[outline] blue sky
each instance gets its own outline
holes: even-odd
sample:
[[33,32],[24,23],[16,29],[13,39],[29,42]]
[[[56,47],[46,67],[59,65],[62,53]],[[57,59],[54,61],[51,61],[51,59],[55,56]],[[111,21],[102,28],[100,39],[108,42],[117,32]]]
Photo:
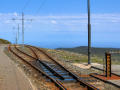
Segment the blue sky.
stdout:
[[[26,20],[27,19],[33,19],[33,22],[25,21],[25,43],[27,44],[31,44],[49,48],[66,47],[84,46],[87,45],[87,0],[30,0],[28,4],[25,3],[29,1],[27,0],[5,0],[0,2],[0,21],[1,19],[0,26],[0,38],[4,38],[14,43],[15,39],[16,30],[17,29],[13,30],[13,27],[17,28],[17,24],[22,22],[18,21],[14,21],[10,20],[13,18],[17,18],[17,19],[21,18],[21,12],[24,11]],[[119,36],[120,30],[120,10],[119,3],[120,5],[120,0],[91,0],[91,14],[92,34],[92,46],[97,47],[119,47],[120,49],[120,41],[119,43],[120,34]],[[21,38],[20,36],[19,43],[21,43]],[[20,35],[21,37],[21,33],[20,31]]]

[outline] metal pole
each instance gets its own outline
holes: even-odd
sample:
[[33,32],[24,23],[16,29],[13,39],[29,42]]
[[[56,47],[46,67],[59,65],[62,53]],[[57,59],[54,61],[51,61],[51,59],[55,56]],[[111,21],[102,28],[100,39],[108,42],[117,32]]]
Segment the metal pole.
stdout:
[[103,72],[104,76],[106,72],[105,62],[105,59],[103,57]]
[[15,39],[14,44],[16,44],[16,36],[15,27],[13,27],[13,31],[14,33],[13,34],[15,35],[14,39],[15,37],[14,41]]
[[22,13],[22,42],[24,48],[24,13]]
[[16,46],[18,43],[18,37],[17,39],[18,35],[17,37],[17,31],[16,33]]
[[107,52],[105,53],[106,59],[106,77],[111,77],[111,54]]
[[18,26],[18,41],[19,39],[19,31],[20,27],[19,29],[19,23]]
[[90,17],[90,0],[88,0],[87,5],[88,3],[88,64],[91,64],[91,30]]

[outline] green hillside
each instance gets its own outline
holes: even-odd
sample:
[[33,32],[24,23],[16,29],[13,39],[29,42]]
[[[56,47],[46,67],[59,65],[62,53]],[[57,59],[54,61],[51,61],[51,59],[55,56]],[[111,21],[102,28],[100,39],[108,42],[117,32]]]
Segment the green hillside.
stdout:
[[[120,49],[120,48],[98,48],[92,47],[91,50],[91,56],[94,56],[92,57],[96,56],[101,58],[101,59],[105,57],[105,52],[110,51],[119,51]],[[87,55],[88,46],[87,48],[87,46],[80,46],[82,47],[68,48],[57,48],[57,50],[63,50],[77,53]],[[112,60],[114,61],[118,60],[116,61],[120,61],[120,54],[112,54]]]
[[1,39],[0,39],[0,44],[10,44],[12,43],[7,40]]

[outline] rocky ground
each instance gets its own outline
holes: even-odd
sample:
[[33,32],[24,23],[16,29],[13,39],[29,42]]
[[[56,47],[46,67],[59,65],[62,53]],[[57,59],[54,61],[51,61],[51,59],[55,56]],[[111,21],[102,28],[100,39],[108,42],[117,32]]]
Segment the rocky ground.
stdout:
[[[78,63],[76,62],[72,62],[77,59],[77,61],[79,57],[79,60],[84,60],[82,59],[86,58],[86,56],[81,54],[71,52],[58,50],[48,49],[43,49],[47,52],[60,63],[68,69],[77,74],[78,75],[82,75],[80,74],[87,75],[93,73],[99,73],[100,74],[104,72],[91,68],[86,63],[88,62],[84,61],[79,61]],[[104,90],[120,90],[120,89],[115,87],[111,85],[106,83],[102,83],[104,88]],[[100,65],[102,64],[95,63],[91,64],[95,66],[99,66],[104,67]]]
[[45,76],[44,78],[40,73],[36,71],[28,65],[18,58],[13,55],[13,54],[9,52],[7,48],[3,51],[12,59],[10,60],[12,60],[17,64],[17,68],[18,67],[23,71],[24,71],[26,75],[30,80],[32,83],[37,89],[38,90],[50,90],[54,87],[50,87],[55,85],[51,85],[51,83],[50,83],[45,80]]
[[[90,67],[83,64],[83,66],[81,67],[85,67],[85,66],[88,68],[84,68],[79,67],[76,65],[74,64],[78,64],[83,63],[84,57],[87,57],[81,54],[73,53],[65,51],[57,50],[47,49],[43,49],[47,52],[55,59],[64,66],[71,71],[77,74],[78,75],[82,75],[80,74],[87,75],[91,73],[101,73],[103,72],[93,69],[89,68]],[[32,68],[27,65],[23,62],[19,60],[20,59],[14,57],[12,54],[7,51],[7,50],[6,48],[5,52],[18,66],[19,67],[23,70],[30,79],[34,85],[39,89],[37,90],[51,90],[51,88],[52,88],[50,84],[49,85],[41,75],[40,77],[40,74],[32,69]],[[103,90],[111,90],[116,89],[114,90],[119,90],[119,89],[111,85],[103,83],[103,86],[106,88]],[[27,48],[21,48],[19,49],[23,50],[29,54],[32,52]],[[79,62],[76,61],[78,60]]]

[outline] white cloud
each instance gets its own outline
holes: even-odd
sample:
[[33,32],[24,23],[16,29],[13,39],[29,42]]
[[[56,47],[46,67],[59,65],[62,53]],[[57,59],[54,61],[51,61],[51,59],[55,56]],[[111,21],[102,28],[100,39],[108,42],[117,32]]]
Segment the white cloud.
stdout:
[[53,24],[57,24],[58,23],[54,20],[51,20],[52,25]]
[[13,14],[16,18],[18,15],[15,11]]
[[10,20],[6,20],[4,23],[9,24],[12,22]]
[[[33,15],[35,16],[31,15],[25,15],[25,18],[28,19],[33,19],[33,22],[42,22],[40,23],[44,22],[42,23],[49,22],[49,21],[53,24],[57,24],[58,22],[62,22],[67,23],[65,22],[70,23],[74,23],[72,24],[78,23],[82,24],[83,22],[83,24],[87,23],[87,14],[81,14],[79,15],[73,15],[75,16],[68,15],[58,16],[60,15],[56,16],[42,16],[36,15],[38,16]],[[104,22],[106,23],[107,22],[113,23],[111,22],[120,22],[120,14],[91,14],[91,19],[92,23],[101,22],[99,23]],[[15,12],[16,13],[7,13],[9,14],[0,13],[0,18],[1,16],[0,20],[4,22],[4,21],[9,20],[14,18],[19,19],[21,19],[21,15]]]
[[[75,30],[73,29],[78,30],[80,30],[80,28],[84,29],[84,26],[86,29],[87,25],[87,14],[82,14],[78,15],[52,15],[54,16],[50,15],[51,16],[47,15],[49,16],[30,15],[25,15],[25,19],[33,19],[31,26],[29,23],[31,22],[29,21],[25,21],[25,26],[28,27],[30,26],[30,27],[34,27],[34,25],[38,26],[39,27],[40,25],[45,26],[46,26],[46,25],[56,29],[58,30],[62,29],[66,29],[67,31],[67,29],[71,30],[69,29]],[[104,24],[109,25],[108,23],[116,24],[117,22],[117,24],[120,23],[120,14],[91,14],[91,24],[95,26],[97,25],[98,27],[99,25],[102,26]],[[13,25],[18,24],[16,23],[21,23],[21,21],[20,20],[16,20],[16,21],[11,20],[12,18],[21,19],[21,14],[19,14],[15,12],[16,13],[11,13],[3,14],[5,13],[0,13],[0,18],[1,16],[0,21],[1,21],[0,24]]]

